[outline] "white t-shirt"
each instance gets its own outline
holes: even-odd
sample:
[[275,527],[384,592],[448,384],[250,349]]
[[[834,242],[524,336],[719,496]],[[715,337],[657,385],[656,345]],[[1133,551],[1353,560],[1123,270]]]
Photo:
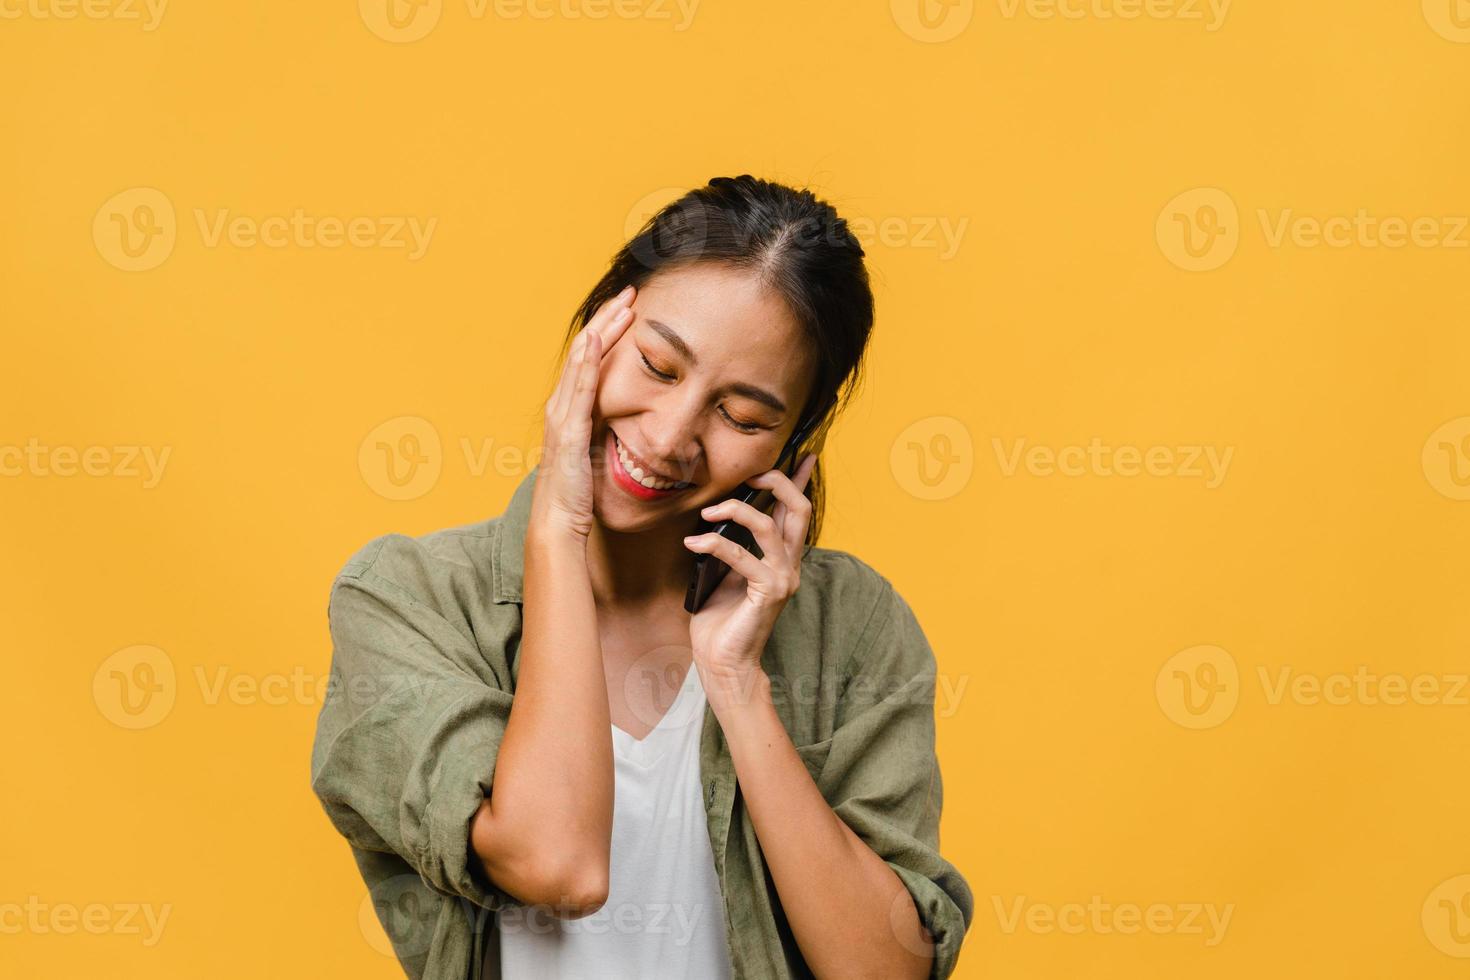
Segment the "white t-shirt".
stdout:
[[732,974],[726,939],[725,911],[709,839],[701,789],[699,749],[706,699],[696,668],[691,664],[676,698],[660,722],[641,740],[612,725],[615,772],[615,793],[608,901],[594,914],[578,919],[559,919],[537,910],[519,907],[497,911],[502,980],[648,980],[698,978],[702,980],[728,980]]

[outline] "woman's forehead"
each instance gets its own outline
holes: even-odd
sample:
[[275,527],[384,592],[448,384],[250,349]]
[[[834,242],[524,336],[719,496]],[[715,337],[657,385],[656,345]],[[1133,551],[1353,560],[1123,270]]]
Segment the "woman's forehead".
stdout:
[[634,305],[645,332],[662,339],[678,353],[681,340],[700,369],[711,368],[724,372],[756,373],[774,383],[786,384],[788,392],[797,392],[805,383],[810,370],[810,343],[781,295],[762,285],[753,273],[716,267],[707,264],[658,273],[639,292]]

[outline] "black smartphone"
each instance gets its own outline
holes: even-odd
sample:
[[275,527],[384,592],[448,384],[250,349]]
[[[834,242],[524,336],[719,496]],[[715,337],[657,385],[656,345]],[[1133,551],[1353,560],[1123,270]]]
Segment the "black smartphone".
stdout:
[[[698,553],[695,557],[693,569],[683,608],[690,613],[697,612],[730,570],[730,566],[712,554]],[[734,519],[713,523],[701,519],[696,535],[713,531],[730,540],[762,559],[763,555],[750,530]],[[810,419],[793,434],[783,448],[774,468],[791,477],[795,470],[798,451],[820,418],[820,413]],[[776,503],[776,496],[767,488],[753,488],[742,482],[729,497],[739,499],[763,512],[769,513]]]

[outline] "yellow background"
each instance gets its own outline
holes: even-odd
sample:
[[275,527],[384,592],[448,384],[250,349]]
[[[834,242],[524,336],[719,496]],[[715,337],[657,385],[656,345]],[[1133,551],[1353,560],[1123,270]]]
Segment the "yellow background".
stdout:
[[[158,942],[116,925],[103,936],[28,927],[0,931],[0,972],[7,976],[400,976],[359,921],[365,889],[308,786],[309,751],[329,649],[325,613],[330,577],[359,545],[389,530],[417,534],[498,514],[522,475],[568,315],[649,204],[715,176],[749,172],[813,188],[865,231],[879,309],[867,388],[827,445],[831,499],[824,545],[854,552],[889,577],[914,607],[940,659],[939,740],[946,789],[942,849],[967,875],[977,902],[958,977],[1463,977],[1470,948],[1466,693],[1452,679],[1470,669],[1466,589],[1470,456],[1470,250],[1443,242],[1468,213],[1470,10],[1437,1],[1234,2],[1221,21],[1196,0],[1158,1],[1130,20],[1105,0],[1050,18],[1039,5],[703,1],[686,23],[672,3],[567,1],[551,16],[432,1],[400,30],[365,3],[170,3],[158,22],[66,13],[65,0],[0,0],[2,447],[148,447],[171,455],[153,487],[109,454],[109,475],[60,475],[28,461],[0,479],[5,813],[0,841],[0,905],[169,907]],[[210,243],[195,214],[263,219],[300,209],[311,217],[436,220],[428,249]],[[1053,929],[1009,919],[1015,903],[1058,911],[1094,899],[1112,905],[1231,908],[1226,931]],[[1440,244],[1315,246],[1271,233],[1286,210],[1296,217],[1436,218]],[[384,421],[436,432],[438,477],[400,501],[359,448]],[[1438,677],[1441,695],[1398,705],[1271,695],[1279,677],[1350,675]],[[1007,465],[1013,448],[1086,446],[1183,447],[1154,475]],[[133,731],[108,695],[117,652],[137,679],[137,646],[156,648],[175,670],[164,717]],[[173,208],[172,250],[153,267],[127,272],[113,214],[170,232],[120,193],[151,187]],[[1183,466],[1188,446],[1232,454],[1216,486]],[[1219,244],[1202,262],[1169,234],[1188,225]],[[1184,684],[1214,679],[1220,699],[1202,716]]]

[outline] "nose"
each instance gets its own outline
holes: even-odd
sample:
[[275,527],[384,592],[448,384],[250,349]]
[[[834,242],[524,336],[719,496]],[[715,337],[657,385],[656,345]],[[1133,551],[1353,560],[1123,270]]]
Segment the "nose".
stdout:
[[642,451],[647,453],[649,463],[665,474],[681,481],[693,482],[703,452],[698,437],[697,414],[684,406],[671,406],[667,409],[651,413],[645,417],[641,430],[643,441]]
[[663,439],[653,437],[645,442],[648,461],[656,470],[674,479],[685,482],[694,482],[700,456],[698,450],[687,448],[691,445],[688,441]]

